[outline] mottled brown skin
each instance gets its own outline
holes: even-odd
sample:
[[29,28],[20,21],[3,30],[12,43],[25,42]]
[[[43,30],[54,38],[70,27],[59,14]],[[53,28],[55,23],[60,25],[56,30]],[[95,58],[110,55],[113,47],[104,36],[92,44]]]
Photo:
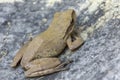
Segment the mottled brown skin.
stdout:
[[[72,42],[71,36],[73,32],[74,26],[75,21],[76,17],[75,11],[71,9],[61,12],[56,12],[54,15],[53,21],[52,22],[47,30],[40,34],[30,41],[25,44],[18,52],[14,58],[13,62],[12,62],[11,66],[14,67],[18,64],[19,61],[21,61],[21,66],[26,69],[25,74],[26,77],[30,77],[41,76],[48,74],[50,74],[58,71],[65,70],[65,68],[63,68],[63,66],[65,63],[61,63],[61,61],[57,58],[55,57],[57,56],[61,53],[66,46],[67,45],[72,50],[73,50],[80,46],[83,42],[84,41],[80,38],[76,37],[75,36],[76,40]],[[65,62],[67,63],[69,62]]]

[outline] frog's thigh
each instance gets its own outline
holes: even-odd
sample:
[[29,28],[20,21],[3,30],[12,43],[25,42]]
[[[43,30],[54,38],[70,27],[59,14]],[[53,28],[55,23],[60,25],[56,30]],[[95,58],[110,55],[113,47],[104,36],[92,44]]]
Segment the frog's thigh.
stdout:
[[76,40],[72,41],[72,37],[70,35],[67,40],[67,44],[69,48],[69,49],[73,50],[77,48],[84,42],[82,38],[80,37],[76,37],[78,36],[73,35],[75,39]]
[[25,76],[28,77],[42,76],[43,75],[47,73],[45,72],[49,72],[47,70],[54,68],[60,64],[62,62],[57,58],[40,58],[42,59],[37,59],[29,63],[24,67],[27,69],[29,69],[25,72]]
[[41,59],[36,59],[29,63],[24,66],[25,69],[32,69],[32,67],[38,67],[36,69],[42,70],[46,69],[51,68],[60,64],[61,63],[59,59],[60,58],[39,58]]
[[14,58],[12,64],[11,62],[11,67],[16,67],[17,63],[21,60],[24,53],[26,49],[26,48],[28,45],[30,41],[28,42],[24,45],[23,46],[17,53]]
[[25,72],[25,76],[28,77],[32,77],[41,76],[49,74],[63,70],[67,69],[62,67],[64,66],[63,65],[67,64],[68,63],[61,64],[60,60],[57,58],[44,58],[40,59],[37,59],[33,61],[27,65],[26,64],[26,68],[27,68],[29,69]]

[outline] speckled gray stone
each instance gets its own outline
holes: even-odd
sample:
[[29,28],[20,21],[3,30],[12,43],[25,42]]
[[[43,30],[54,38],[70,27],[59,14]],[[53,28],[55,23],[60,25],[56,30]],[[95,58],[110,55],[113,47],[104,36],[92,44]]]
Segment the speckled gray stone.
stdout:
[[54,80],[58,80],[91,80],[119,80],[120,70],[119,72],[120,67],[119,63],[120,63],[120,30],[120,19],[114,19],[116,20],[111,20],[101,29],[96,30],[92,37],[89,38],[79,50],[74,53],[71,57],[75,62],[73,62],[69,71],[63,72],[57,76],[60,77]]
[[[101,0],[99,0],[103,3],[99,3],[99,7],[95,10],[91,14],[89,10],[90,5],[87,4],[89,3],[93,4],[94,3],[90,1],[92,0],[75,0],[77,1],[71,0],[62,0],[62,2],[57,2],[52,6],[48,6],[47,8],[46,4],[49,2],[41,0],[25,0],[24,2],[6,3],[0,3],[0,80],[119,80],[120,74],[120,64],[119,66],[120,60],[120,19],[118,18],[110,19],[106,21],[110,16],[106,16],[107,11],[106,13],[105,11],[106,7],[104,7],[104,9],[100,8],[100,5],[104,5],[106,3]],[[42,77],[32,78],[25,78],[24,74],[24,70],[20,66],[16,68],[11,68],[10,65],[11,62],[16,53],[20,48],[23,43],[27,41],[31,37],[33,37],[41,32],[43,32],[47,28],[51,21],[54,13],[58,11],[63,11],[70,8],[71,8],[75,10],[77,14],[77,20],[76,25],[79,26],[84,26],[84,30],[89,27],[94,26],[97,22],[103,16],[107,17],[106,18],[106,19],[103,26],[98,29],[94,31],[92,35],[89,35],[84,44],[77,50],[71,53],[74,53],[72,54],[67,57],[74,60],[74,62],[70,64],[70,70],[57,73]],[[88,16],[88,20],[83,20]],[[82,6],[86,7],[81,10]],[[87,8],[85,5],[88,5]],[[100,20],[101,21],[104,19]]]

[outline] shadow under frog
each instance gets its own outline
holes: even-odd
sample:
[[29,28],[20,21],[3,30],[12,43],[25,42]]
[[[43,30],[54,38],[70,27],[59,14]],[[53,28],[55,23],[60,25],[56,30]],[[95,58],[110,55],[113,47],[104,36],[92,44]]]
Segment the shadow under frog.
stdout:
[[[51,23],[48,29],[42,33],[41,33],[31,40],[26,43],[18,52],[14,58],[12,63],[11,65],[12,67],[16,67],[19,61],[20,61],[21,66],[26,69],[25,74],[25,76],[28,77],[32,77],[41,76],[49,74],[60,71],[67,69],[64,66],[64,65],[69,63],[69,61],[64,62],[62,63],[56,56],[60,54],[64,49],[67,45],[71,51],[77,48],[84,42],[82,38],[81,37],[77,37],[74,33],[74,26],[76,18],[76,15],[74,10],[70,9],[68,10],[61,12],[56,12],[54,15],[53,21]],[[75,40],[73,42],[73,36]]]

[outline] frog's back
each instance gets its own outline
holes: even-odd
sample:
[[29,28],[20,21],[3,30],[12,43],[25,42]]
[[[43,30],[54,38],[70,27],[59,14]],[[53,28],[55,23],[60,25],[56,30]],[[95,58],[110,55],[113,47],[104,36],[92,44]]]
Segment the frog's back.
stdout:
[[33,59],[37,58],[48,57],[52,57],[57,56],[62,52],[66,45],[66,43],[61,39],[60,41],[60,38],[56,36],[57,37],[52,37],[50,38],[47,36],[42,35],[45,33],[41,33],[41,34],[37,36],[31,41],[26,49],[26,51],[23,57],[21,62],[24,63],[24,61],[28,62]]
[[36,57],[53,57],[58,55],[62,52],[66,45],[65,41],[59,36],[55,36],[51,34],[51,36],[49,33],[49,36],[44,36],[44,35],[40,37],[42,40],[43,41],[39,47],[36,53]]

